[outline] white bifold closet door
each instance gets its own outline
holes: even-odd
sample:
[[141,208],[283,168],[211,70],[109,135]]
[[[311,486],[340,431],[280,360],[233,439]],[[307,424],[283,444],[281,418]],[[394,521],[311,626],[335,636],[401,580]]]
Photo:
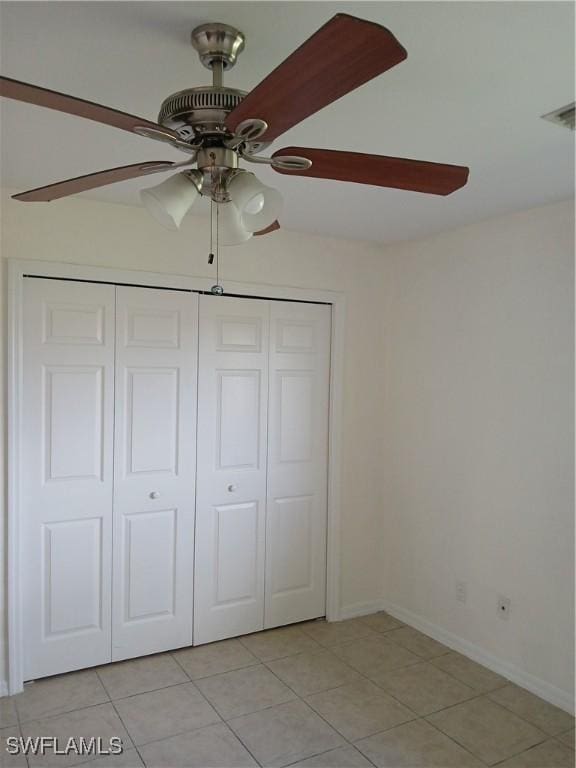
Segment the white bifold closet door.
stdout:
[[268,454],[266,561],[264,628],[268,628],[325,615],[326,566],[328,437],[331,306],[275,301],[270,303]]
[[274,301],[201,296],[199,330],[198,453],[196,534],[194,644],[199,644],[320,616],[325,614],[330,320],[330,306]]
[[263,627],[265,544],[269,305],[267,301],[201,295],[200,299],[199,336],[197,497],[194,614],[194,645],[255,631]]
[[21,546],[23,567],[24,641],[24,679],[30,679],[191,644],[192,621],[197,312],[197,297],[189,293],[27,277],[24,282],[23,343],[22,517]]
[[23,372],[21,454],[21,549],[23,600],[24,680],[110,661],[111,631],[114,364],[115,286],[31,278],[24,279],[23,334]]
[[116,325],[114,488],[114,523],[112,661],[148,654],[191,644],[192,634],[195,479],[195,439],[197,342],[197,295],[186,292],[117,286]]

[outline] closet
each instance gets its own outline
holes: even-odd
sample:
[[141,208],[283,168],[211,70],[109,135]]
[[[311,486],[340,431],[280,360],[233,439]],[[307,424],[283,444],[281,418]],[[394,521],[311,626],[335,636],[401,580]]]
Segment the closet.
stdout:
[[20,484],[24,680],[243,634],[325,614],[330,306],[295,302],[199,295],[195,292],[34,277],[24,279],[22,326],[22,390]]

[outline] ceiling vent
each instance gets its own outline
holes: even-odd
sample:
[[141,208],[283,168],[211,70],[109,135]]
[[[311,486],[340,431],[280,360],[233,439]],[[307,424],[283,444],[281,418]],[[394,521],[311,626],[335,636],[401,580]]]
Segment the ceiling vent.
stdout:
[[575,130],[576,102],[570,104],[560,108],[542,116],[542,118],[556,124],[567,128],[573,131]]

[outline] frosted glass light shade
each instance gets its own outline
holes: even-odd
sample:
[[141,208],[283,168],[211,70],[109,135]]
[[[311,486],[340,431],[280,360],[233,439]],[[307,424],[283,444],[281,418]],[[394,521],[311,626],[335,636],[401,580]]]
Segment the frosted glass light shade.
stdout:
[[218,203],[218,235],[219,243],[223,245],[237,245],[247,241],[252,237],[252,233],[243,226],[238,208],[233,202],[227,202],[223,203]]
[[165,227],[172,230],[178,230],[184,217],[201,197],[195,184],[186,174],[180,173],[169,178],[158,185],[140,192],[140,199],[154,218]]
[[241,222],[245,229],[252,233],[262,230],[269,226],[280,216],[283,205],[282,195],[276,190],[263,184],[253,173],[243,171],[234,176],[229,185],[228,190],[232,200],[239,210]]

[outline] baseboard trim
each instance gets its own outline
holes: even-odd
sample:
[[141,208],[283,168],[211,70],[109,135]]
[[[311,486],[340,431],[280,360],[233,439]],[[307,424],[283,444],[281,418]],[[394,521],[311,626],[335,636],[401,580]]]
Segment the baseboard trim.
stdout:
[[9,690],[7,681],[3,680],[0,680],[0,698],[5,697],[9,695]]
[[341,607],[340,612],[340,620],[350,619],[384,610],[382,600],[374,600],[368,601],[360,602]]
[[[378,609],[372,610],[383,610],[404,623],[411,626],[453,649],[542,698],[552,704],[574,715],[574,699],[569,692],[563,690],[523,670],[512,664],[497,657],[478,646],[412,612],[386,600],[380,600]],[[363,613],[356,613],[349,616],[350,618]]]

